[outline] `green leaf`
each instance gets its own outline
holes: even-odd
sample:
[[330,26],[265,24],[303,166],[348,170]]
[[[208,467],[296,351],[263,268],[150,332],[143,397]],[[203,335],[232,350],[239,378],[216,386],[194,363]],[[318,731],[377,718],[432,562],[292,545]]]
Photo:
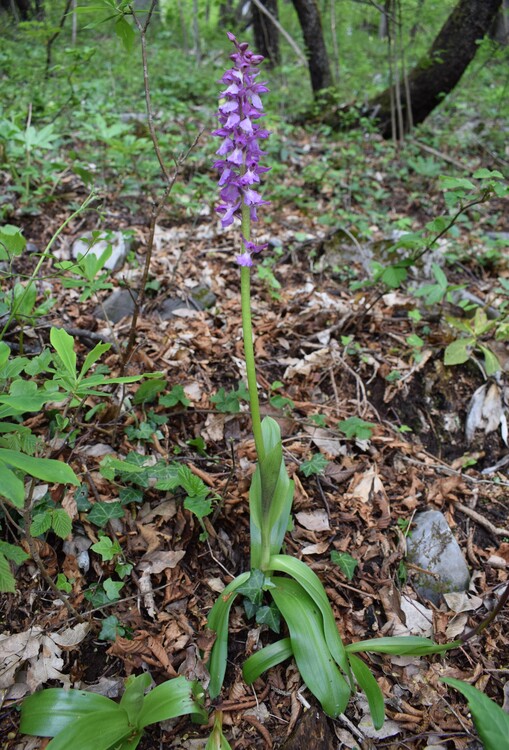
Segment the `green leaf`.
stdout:
[[25,552],[21,547],[0,540],[0,554],[2,554],[9,560],[13,562],[18,565],[29,559],[30,555]]
[[144,493],[141,489],[132,487],[125,487],[120,490],[119,495],[119,499],[122,505],[127,505],[133,503],[142,503],[144,497]]
[[123,629],[120,625],[119,621],[117,617],[112,615],[103,620],[101,626],[101,630],[99,634],[99,640],[104,641],[110,641],[114,642],[116,639],[118,634],[122,634]]
[[441,175],[439,178],[440,182],[440,186],[442,190],[467,191],[475,191],[476,187],[471,181],[465,178],[458,178],[447,176]]
[[270,593],[288,626],[293,654],[302,677],[307,686],[319,701],[327,714],[335,718],[344,711],[351,694],[350,688],[331,656],[324,633],[321,612],[315,603],[302,587],[295,580],[273,576],[272,581],[275,585]]
[[261,603],[263,596],[263,588],[266,580],[263,572],[259,570],[253,570],[245,583],[237,588],[237,592],[248,598],[253,604],[258,605]]
[[123,747],[122,740],[132,735],[133,729],[129,725],[126,712],[121,709],[118,705],[113,703],[113,707],[96,713],[90,717],[84,717],[72,723],[48,744],[46,750],[67,750],[71,747],[78,747],[82,750],[110,750],[111,746]]
[[0,593],[15,593],[16,589],[16,582],[11,570],[9,563],[2,551],[0,549]]
[[390,288],[396,289],[407,279],[407,270],[405,267],[396,264],[385,269],[380,278],[380,280]]
[[346,552],[339,552],[335,550],[331,552],[331,561],[339,566],[339,567],[349,581],[353,579],[356,567],[358,566],[358,561]]
[[450,366],[464,363],[470,358],[470,349],[475,343],[475,339],[471,338],[462,338],[452,342],[446,348],[444,354],[444,364]]
[[[117,705],[111,700],[99,694],[80,690],[66,690],[58,688],[49,688],[33,694],[23,700],[21,708],[21,716],[20,731],[25,734],[47,737],[53,737],[62,732],[76,721],[86,717],[102,715],[106,712],[117,709]],[[79,743],[75,747],[82,747]]]
[[111,344],[107,343],[99,343],[87,354],[79,375],[79,380],[83,377],[97,360],[107,351],[111,348]]
[[242,668],[243,678],[248,685],[253,683],[263,673],[289,658],[293,656],[293,652],[290,638],[284,638],[269,645],[252,654],[244,663]]
[[125,690],[120,701],[120,705],[126,712],[128,716],[129,722],[132,726],[137,727],[139,718],[143,705],[145,692],[150,686],[152,679],[148,673],[143,673],[137,676],[132,675],[127,678]]
[[62,328],[57,328],[53,327],[50,331],[50,340],[52,345],[57,352],[67,372],[74,381],[76,378],[76,354],[74,348],[74,338]]
[[33,537],[37,537],[47,532],[51,528],[52,518],[52,513],[48,511],[43,511],[45,512],[35,515],[30,526],[30,533]]
[[21,255],[26,245],[26,241],[18,227],[8,224],[0,228],[0,260],[8,260],[10,255]]
[[123,45],[127,52],[131,52],[133,48],[134,44],[135,37],[135,33],[131,26],[128,22],[124,16],[120,16],[117,20],[115,24],[115,31],[117,35],[121,40]]
[[383,726],[385,718],[384,699],[383,694],[375,678],[365,663],[353,654],[349,654],[349,660],[355,679],[365,694],[369,705],[371,716],[375,729],[379,729]]
[[180,404],[185,407],[190,406],[190,401],[185,395],[184,388],[178,384],[173,386],[170,392],[164,396],[160,397],[159,402],[160,405],[168,408],[172,408],[178,404]]
[[373,429],[376,425],[373,423],[368,422],[358,417],[352,417],[338,422],[338,429],[345,434],[348,439],[356,438],[360,440],[367,440],[371,438]]
[[484,750],[500,750],[507,745],[507,739],[509,735],[509,715],[487,696],[473,686],[453,678],[441,678],[441,681],[461,692],[467,700],[475,726],[484,746]]
[[0,496],[4,497],[8,500],[12,502],[15,507],[19,509],[23,508],[25,496],[24,483],[14,472],[2,463],[0,461]]
[[202,519],[212,513],[212,501],[210,497],[207,497],[208,493],[207,489],[207,494],[200,496],[186,497],[184,501],[184,508],[194,514],[198,519]]
[[228,622],[230,610],[238,593],[238,589],[250,578],[250,572],[245,572],[234,579],[222,592],[214,604],[208,616],[208,627],[216,633],[216,640],[212,649],[209,661],[207,665],[211,678],[208,691],[212,700],[219,695],[223,684],[226,667],[228,643]]
[[93,544],[91,548],[93,551],[100,555],[103,561],[112,560],[117,555],[122,554],[122,550],[118,541],[119,540],[112,541],[107,535],[100,535],[99,541]]
[[70,517],[66,511],[63,509],[56,509],[52,515],[52,527],[56,535],[62,539],[66,539],[71,534],[72,528],[72,522]]
[[273,632],[278,633],[280,632],[280,627],[281,617],[279,611],[275,605],[272,602],[271,605],[258,607],[255,619],[258,624],[266,624]]
[[123,518],[125,513],[125,512],[120,502],[115,501],[110,503],[102,502],[98,502],[94,503],[87,517],[89,522],[101,528],[103,528],[112,518]]
[[79,485],[80,483],[73,470],[69,465],[54,459],[38,458],[29,456],[16,451],[0,448],[0,462],[8,464],[25,472],[30,475],[47,482],[65,484]]
[[120,597],[120,591],[125,586],[124,582],[120,581],[113,581],[110,577],[103,582],[103,587],[107,597],[111,601],[117,601]]
[[351,643],[346,646],[346,651],[349,655],[353,653],[364,652],[383,653],[401,656],[409,655],[416,656],[431,654],[442,653],[457,647],[461,645],[461,641],[456,641],[445,644],[437,644],[429,639],[416,636],[396,636],[392,637],[384,637]]
[[318,576],[302,561],[287,555],[274,555],[270,558],[269,565],[270,569],[285,573],[297,581],[319,608],[323,619],[323,626],[328,648],[334,659],[346,675],[350,675],[350,670],[345,648],[338,631],[330,603],[324,588]]
[[156,723],[180,716],[191,714],[201,723],[206,723],[208,717],[201,704],[203,694],[203,690],[198,682],[189,682],[183,675],[163,683],[154,688],[145,698],[142,710],[138,718],[138,727],[143,728],[151,724]]
[[138,405],[140,404],[149,403],[155,400],[158,394],[166,388],[167,382],[165,379],[150,379],[142,383],[138,388],[133,398],[133,403]]
[[504,176],[497,170],[491,171],[485,168],[479,168],[473,173],[472,177],[478,179],[504,179]]
[[299,467],[301,472],[307,477],[313,475],[318,475],[322,473],[329,463],[325,457],[320,453],[315,453],[311,459],[303,462]]
[[501,370],[501,365],[499,360],[497,356],[488,348],[482,345],[479,345],[479,349],[481,350],[484,355],[485,359],[485,370],[488,378]]

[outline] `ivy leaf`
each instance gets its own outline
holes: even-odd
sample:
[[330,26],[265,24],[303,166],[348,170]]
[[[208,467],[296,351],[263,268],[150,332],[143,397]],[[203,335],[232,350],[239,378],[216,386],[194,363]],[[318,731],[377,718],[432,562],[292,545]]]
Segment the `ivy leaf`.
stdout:
[[130,487],[125,487],[120,490],[119,495],[119,499],[122,505],[125,505],[133,503],[142,503],[144,495],[142,490],[138,488]]
[[373,428],[374,428],[376,424],[365,421],[358,417],[352,417],[338,422],[338,427],[349,439],[354,438],[361,440],[369,440],[371,437]]
[[103,528],[112,518],[123,518],[124,514],[124,510],[120,502],[115,501],[110,503],[100,502],[96,502],[88,514],[88,521],[93,524],[101,528]]
[[339,567],[348,580],[352,581],[357,565],[358,567],[358,561],[353,558],[349,553],[345,552],[331,551],[331,561],[339,566]]
[[113,581],[110,577],[104,581],[103,586],[106,595],[110,601],[117,601],[120,597],[120,591],[125,586],[124,582],[120,581]]
[[100,555],[103,561],[108,561],[113,559],[117,554],[121,554],[122,551],[117,540],[114,543],[108,536],[100,535],[99,541],[92,545],[91,549],[95,552]]
[[311,459],[303,462],[300,466],[300,471],[307,477],[312,475],[316,475],[321,474],[329,463],[321,453],[318,453],[313,455]]
[[273,602],[271,605],[259,607],[256,613],[256,622],[259,624],[266,624],[274,632],[279,634],[280,630],[281,614]]
[[263,594],[263,588],[265,581],[265,577],[262,571],[258,570],[253,570],[250,575],[247,581],[238,588],[238,592],[242,594],[253,603],[257,605],[261,603]]

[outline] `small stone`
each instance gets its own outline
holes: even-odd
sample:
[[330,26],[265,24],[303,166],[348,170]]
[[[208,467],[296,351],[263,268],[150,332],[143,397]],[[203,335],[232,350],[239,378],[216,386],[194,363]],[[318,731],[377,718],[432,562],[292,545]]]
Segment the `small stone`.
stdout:
[[85,233],[72,244],[72,258],[77,259],[79,255],[85,255],[92,252],[98,259],[111,244],[112,252],[103,267],[112,271],[118,271],[124,263],[130,248],[131,243],[129,238],[126,238],[125,233],[120,231],[111,231],[99,232],[98,231]]
[[106,319],[112,323],[117,323],[123,318],[134,314],[136,292],[126,289],[117,289],[103,302],[102,306],[98,306],[95,310],[95,316],[99,319]]
[[439,511],[430,510],[419,514],[415,517],[411,533],[407,541],[409,562],[426,572],[411,571],[412,575],[412,582],[415,589],[421,596],[438,606],[444,593],[467,590],[470,582],[470,575],[461,549],[453,535],[443,514]]

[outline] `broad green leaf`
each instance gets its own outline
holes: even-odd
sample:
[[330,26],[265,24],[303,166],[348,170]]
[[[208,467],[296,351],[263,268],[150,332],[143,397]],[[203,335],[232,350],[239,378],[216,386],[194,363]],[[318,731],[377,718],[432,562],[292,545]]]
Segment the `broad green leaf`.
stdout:
[[10,255],[20,255],[26,247],[26,241],[18,227],[8,224],[0,227],[0,260],[7,260]]
[[237,577],[225,587],[213,606],[208,617],[208,627],[217,633],[216,640],[212,649],[210,658],[207,666],[210,674],[210,682],[208,691],[212,700],[219,695],[223,684],[226,667],[228,640],[228,626],[229,614],[238,592],[238,588],[244,584],[250,576],[250,572],[245,572]]
[[15,593],[16,589],[16,582],[7,559],[0,549],[0,593]]
[[207,721],[207,715],[202,706],[203,688],[195,681],[191,682],[182,676],[169,680],[156,687],[145,697],[142,709],[138,718],[138,727],[141,729],[149,725],[187,714],[194,714],[197,720],[202,723]]
[[126,681],[126,685],[125,690],[120,701],[120,705],[126,712],[128,716],[129,722],[132,726],[138,726],[138,721],[142,708],[144,700],[144,695],[153,680],[147,672],[137,676],[131,675]]
[[68,374],[74,379],[76,378],[76,354],[74,348],[74,338],[62,328],[57,328],[53,327],[50,331],[50,341],[60,358]]
[[93,544],[91,548],[93,551],[100,555],[103,561],[108,561],[113,559],[117,555],[122,554],[122,550],[118,541],[119,540],[112,541],[108,536],[100,535],[99,541]]
[[471,338],[462,338],[452,342],[446,348],[444,354],[444,364],[449,366],[453,365],[462,364],[469,359],[471,347],[475,344],[475,339]]
[[489,377],[493,375],[501,370],[501,365],[499,360],[497,356],[488,348],[479,344],[479,348],[482,352],[484,356],[485,360],[485,367],[486,375]]
[[474,191],[478,188],[469,180],[465,178],[459,178],[442,175],[439,178],[440,182],[440,186],[442,190],[447,190]]
[[426,638],[415,636],[395,636],[393,637],[384,637],[351,643],[345,647],[348,654],[363,652],[383,653],[401,656],[409,655],[413,656],[440,653],[459,647],[462,641],[456,641],[445,644],[438,644]]
[[393,265],[385,269],[381,276],[380,280],[384,283],[389,287],[394,289],[399,287],[407,277],[407,270],[405,267],[398,265]]
[[509,734],[509,715],[486,695],[471,685],[453,678],[442,678],[442,682],[460,691],[467,700],[475,726],[484,746],[484,750],[500,750],[507,745]]
[[171,408],[179,404],[185,407],[190,406],[190,401],[185,395],[184,388],[178,384],[173,386],[171,392],[159,398],[159,405],[169,408]]
[[373,429],[376,425],[374,423],[368,422],[358,417],[351,417],[349,418],[338,422],[338,429],[345,434],[348,439],[356,438],[360,440],[369,440],[372,435]]
[[115,31],[117,35],[121,40],[124,47],[126,51],[131,52],[133,48],[134,44],[135,37],[135,33],[132,27],[128,22],[124,16],[120,16],[117,20],[115,24]]
[[14,506],[20,509],[23,508],[25,496],[24,483],[14,472],[2,463],[0,461],[0,497],[4,497],[8,500],[13,503]]
[[111,348],[111,344],[107,343],[99,343],[87,354],[79,375],[79,379],[83,378],[83,377],[97,360],[107,351]]
[[72,522],[70,517],[66,511],[61,507],[53,512],[51,525],[56,535],[62,539],[66,539],[71,534],[72,528]]
[[30,533],[33,537],[37,537],[47,532],[51,528],[52,520],[52,513],[48,511],[45,511],[36,515],[35,515],[30,526]]
[[79,485],[80,483],[73,470],[69,465],[57,460],[51,459],[33,457],[19,452],[8,449],[0,448],[0,462],[8,464],[25,472],[30,475],[47,482],[65,484]]
[[0,554],[2,554],[9,560],[13,562],[18,565],[29,559],[30,555],[25,552],[21,547],[0,540]]
[[371,717],[375,728],[379,729],[383,726],[385,718],[384,699],[382,692],[375,678],[366,664],[359,658],[353,654],[349,654],[349,660],[355,678],[359,686],[365,694],[369,705]]
[[120,597],[120,590],[124,587],[125,583],[120,581],[114,581],[110,578],[107,578],[103,583],[103,587],[107,597],[111,601],[117,601]]
[[305,683],[321,704],[325,712],[335,718],[344,711],[351,694],[350,688],[331,656],[324,633],[321,613],[317,605],[300,585],[292,579],[277,577],[272,577],[275,587],[269,591],[289,628],[292,649],[298,668]]
[[316,453],[308,460],[301,463],[299,470],[307,477],[314,475],[318,475],[322,473],[329,463],[325,457],[320,453]]
[[251,684],[263,673],[289,658],[293,656],[293,652],[290,638],[284,638],[267,646],[252,654],[244,663],[242,669],[244,679],[247,684]]
[[89,512],[87,518],[89,522],[101,528],[103,528],[112,518],[123,518],[125,513],[124,509],[120,503],[116,501],[107,503],[105,502],[97,502],[93,504],[92,508]]
[[116,704],[113,703],[112,707],[90,716],[83,717],[71,723],[48,744],[46,750],[69,750],[69,748],[78,748],[82,750],[109,750],[113,747],[122,747],[122,740],[132,735],[133,729],[129,725],[126,712]]
[[335,550],[331,552],[331,561],[339,566],[339,567],[349,581],[353,579],[356,567],[358,566],[358,561],[346,552],[339,552]]
[[504,179],[502,173],[497,170],[493,170],[491,171],[485,168],[479,168],[473,173],[472,177],[478,179]]
[[99,694],[80,690],[66,690],[58,688],[49,688],[36,693],[23,700],[21,708],[21,717],[20,732],[27,734],[48,737],[54,737],[74,722],[84,717],[96,715],[116,708],[116,704],[111,700]]
[[275,555],[270,558],[269,566],[271,570],[285,573],[295,579],[320,609],[323,621],[323,627],[328,647],[334,659],[346,675],[350,675],[350,669],[344,645],[339,634],[332,610],[324,588],[318,576],[302,561],[287,555]]
[[139,386],[133,398],[133,403],[138,404],[149,403],[155,400],[158,394],[166,388],[167,383],[167,379],[152,379],[146,381]]

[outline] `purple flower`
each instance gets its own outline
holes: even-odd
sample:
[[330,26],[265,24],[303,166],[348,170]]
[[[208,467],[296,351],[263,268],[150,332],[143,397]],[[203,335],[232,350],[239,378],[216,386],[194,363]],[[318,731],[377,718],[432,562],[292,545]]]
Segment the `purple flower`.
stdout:
[[[219,181],[221,202],[216,209],[220,215],[223,228],[232,225],[235,218],[242,220],[242,206],[248,206],[251,220],[257,221],[257,207],[269,204],[252,185],[260,183],[260,175],[271,169],[260,165],[259,160],[265,153],[260,147],[260,142],[269,136],[269,132],[258,124],[257,120],[264,116],[262,100],[260,95],[268,91],[265,83],[256,82],[259,73],[258,66],[264,60],[262,56],[253,53],[245,42],[240,43],[231,32],[227,32],[228,37],[235,47],[235,51],[229,56],[235,65],[222,76],[221,81],[226,87],[220,94],[222,101],[217,115],[220,127],[212,133],[222,139],[221,144],[215,153],[220,157],[213,165],[220,173]],[[244,252],[235,258],[240,265],[252,266],[252,254],[261,251],[267,245],[258,245],[243,239]]]

